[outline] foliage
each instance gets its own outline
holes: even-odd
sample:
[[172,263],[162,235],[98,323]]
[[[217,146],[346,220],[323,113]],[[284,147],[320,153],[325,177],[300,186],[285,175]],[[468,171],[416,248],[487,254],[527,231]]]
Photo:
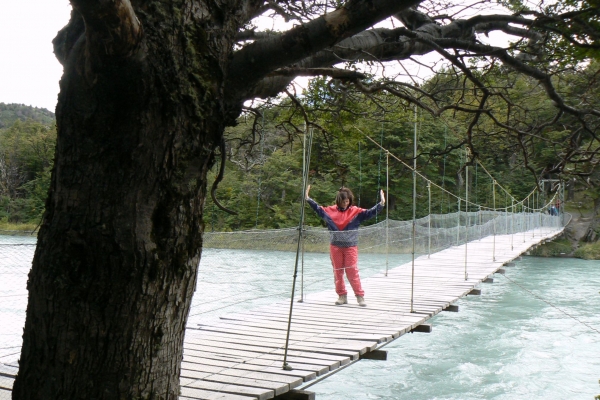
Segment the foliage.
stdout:
[[[298,225],[302,186],[302,164],[305,121],[309,121],[314,133],[309,178],[312,187],[311,196],[322,205],[332,204],[336,190],[341,186],[347,186],[354,190],[357,205],[368,209],[378,201],[379,189],[386,189],[389,178],[388,210],[390,218],[400,220],[412,219],[412,171],[407,167],[413,164],[413,136],[416,128],[418,135],[417,166],[420,173],[432,182],[429,189],[425,178],[417,177],[417,218],[429,214],[429,192],[431,188],[431,213],[455,212],[458,206],[457,196],[465,197],[468,184],[470,202],[492,208],[512,207],[512,199],[499,186],[493,187],[493,180],[473,158],[467,157],[467,144],[463,138],[470,121],[460,117],[450,119],[419,110],[413,108],[384,93],[373,96],[341,91],[336,82],[319,78],[311,81],[304,93],[294,100],[282,100],[277,104],[258,110],[257,115],[246,114],[226,134],[230,154],[225,178],[219,186],[218,196],[226,207],[235,209],[239,215],[233,216],[224,213],[207,199],[206,228],[211,231],[292,227]],[[522,146],[518,139],[506,132],[500,132],[488,117],[483,117],[473,129],[473,144],[477,159],[511,195],[518,199],[525,197],[535,186],[535,176],[527,168],[539,174],[558,157],[557,150],[540,140],[527,142],[529,159],[523,155]],[[542,118],[551,105],[538,100],[544,96],[529,79],[513,77],[499,70],[486,76],[490,85],[507,87],[505,95],[515,102],[536,102],[539,106],[536,112],[520,115],[517,109],[511,117],[515,124],[525,124],[532,119]],[[323,224],[312,212],[307,212],[306,221],[310,226]],[[549,128],[547,135],[554,141],[561,141],[564,133]],[[442,84],[443,73],[428,81],[429,89]],[[499,114],[507,114],[504,102],[492,103]],[[466,161],[471,161],[467,182]],[[465,203],[461,201],[461,210],[465,210]],[[385,150],[391,151],[388,160]]]
[[47,126],[53,126],[55,123],[55,115],[46,109],[28,106],[21,104],[10,104],[0,103],[0,129],[9,127],[17,121],[20,121],[24,122],[28,120],[32,120]]
[[24,234],[31,235],[38,227],[37,223],[16,223],[0,222],[0,231],[2,235],[13,234],[26,235]]
[[545,243],[530,251],[530,255],[534,256],[543,257],[554,257],[564,255],[569,255],[573,250],[572,244],[570,240],[565,238],[561,238]]
[[48,126],[32,120],[23,121],[18,120],[6,129],[0,129],[0,221],[11,223],[37,223],[40,219],[44,209],[45,200],[50,183],[50,175],[53,164],[54,150],[56,142],[56,130],[54,126]]
[[583,244],[574,252],[574,256],[578,258],[589,260],[600,260],[600,242],[596,242],[594,243],[587,243]]

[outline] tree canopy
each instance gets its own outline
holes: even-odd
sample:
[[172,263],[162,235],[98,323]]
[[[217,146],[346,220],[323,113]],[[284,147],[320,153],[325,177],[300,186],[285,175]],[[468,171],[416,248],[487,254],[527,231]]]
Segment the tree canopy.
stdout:
[[[500,164],[520,148],[518,160],[535,175],[562,172],[591,176],[597,163],[599,111],[597,105],[598,4],[592,0],[543,3],[475,1],[461,3],[409,0],[290,1],[286,0],[116,0],[112,1],[74,0],[70,23],[54,38],[54,51],[64,70],[56,112],[56,150],[44,216],[28,284],[29,296],[19,371],[12,396],[16,399],[92,398],[97,399],[177,399],[184,333],[201,254],[209,173],[220,154],[224,166],[228,150],[237,155],[229,161],[247,169],[257,160],[243,147],[274,146],[290,150],[271,153],[273,163],[261,162],[264,175],[271,176],[268,201],[276,220],[286,218],[273,199],[288,198],[296,164],[294,138],[305,125],[319,130],[317,158],[323,163],[314,174],[329,185],[350,177],[349,154],[361,140],[348,132],[348,124],[366,125],[361,102],[399,152],[407,148],[406,127],[389,123],[389,116],[409,113],[414,104],[433,121],[425,127],[426,153],[443,155],[454,149],[469,148],[464,164],[473,164],[475,157],[487,157]],[[288,116],[278,125],[285,134],[257,143],[257,128],[224,134],[226,127],[235,127],[243,112],[261,119],[265,114],[279,112],[261,108],[266,100],[283,107]],[[305,98],[288,84],[299,76],[324,77]],[[443,126],[464,128],[442,147]],[[273,18],[287,23],[282,27],[260,28]],[[543,155],[546,165],[538,169],[535,154]],[[283,93],[289,100],[268,100]],[[439,170],[439,159],[426,167]],[[376,177],[365,174],[366,183]],[[218,172],[215,183],[225,178]]]

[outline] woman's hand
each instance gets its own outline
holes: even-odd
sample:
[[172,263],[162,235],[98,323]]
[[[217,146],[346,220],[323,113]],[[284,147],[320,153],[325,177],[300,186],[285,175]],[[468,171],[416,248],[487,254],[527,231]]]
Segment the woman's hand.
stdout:
[[305,196],[306,199],[309,199],[309,193],[311,186],[312,185],[307,185]]
[[385,204],[385,195],[383,190],[380,191],[380,195],[381,201],[380,199],[380,203],[383,207]]

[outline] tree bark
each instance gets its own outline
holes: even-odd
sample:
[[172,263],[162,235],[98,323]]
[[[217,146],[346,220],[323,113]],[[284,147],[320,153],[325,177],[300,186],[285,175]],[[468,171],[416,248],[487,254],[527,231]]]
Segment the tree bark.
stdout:
[[[234,18],[215,23],[203,7],[191,2],[152,3],[152,10],[141,9],[137,16],[127,15],[122,20],[126,28],[122,39],[112,36],[94,9],[88,22],[86,2],[73,2],[75,7],[70,24],[55,38],[56,53],[65,68],[56,112],[58,135],[51,186],[28,285],[29,297],[19,372],[14,385],[13,399],[176,399],[179,392],[179,375],[185,326],[196,281],[202,241],[202,208],[206,192],[206,175],[213,162],[213,150],[224,131],[226,117],[222,92],[226,55],[238,26]],[[131,22],[139,20],[144,33],[142,38]],[[117,12],[132,13],[127,3]],[[164,24],[166,15],[172,21]]]

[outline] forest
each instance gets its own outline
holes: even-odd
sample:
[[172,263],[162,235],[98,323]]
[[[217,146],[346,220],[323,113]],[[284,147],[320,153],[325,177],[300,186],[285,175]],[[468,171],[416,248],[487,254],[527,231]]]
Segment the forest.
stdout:
[[56,140],[56,130],[54,114],[46,110],[18,104],[8,104],[0,103],[0,224],[15,227],[15,223],[24,227],[36,226],[41,218],[50,182],[50,175],[53,163]]
[[[417,166],[419,171],[438,186],[464,198],[467,184],[471,202],[490,208],[511,207],[510,197],[498,189],[495,205],[492,176],[516,199],[524,198],[542,179],[563,179],[572,200],[575,190],[585,191],[586,200],[593,202],[596,196],[593,166],[580,163],[575,159],[563,166],[562,174],[555,168],[569,152],[570,138],[573,132],[567,123],[548,124],[540,134],[525,138],[498,127],[490,118],[483,118],[473,127],[469,127],[470,120],[457,113],[454,118],[442,117],[427,110],[427,98],[419,109],[408,107],[392,95],[368,95],[344,91],[342,82],[321,78],[312,80],[308,88],[296,98],[287,98],[256,109],[249,109],[238,121],[238,125],[226,131],[227,151],[226,174],[217,191],[219,201],[239,215],[231,215],[221,211],[208,197],[205,218],[207,230],[265,229],[295,226],[298,222],[302,181],[303,139],[309,125],[314,134],[309,180],[313,188],[311,194],[320,204],[331,204],[336,190],[342,185],[352,188],[360,206],[367,208],[378,202],[377,194],[389,184],[388,205],[390,218],[400,220],[410,219],[412,214],[412,172],[402,164],[413,165],[413,135],[417,133]],[[504,102],[492,103],[496,113],[507,116],[515,126],[530,127],[550,118],[555,109],[537,82],[497,69],[482,77],[494,85],[505,88],[505,95],[520,106],[508,109]],[[441,214],[458,210],[456,200],[433,186],[431,194],[433,213]],[[428,214],[428,188],[425,179],[417,179],[417,218]],[[577,87],[586,81],[584,70],[581,74],[563,75],[561,85],[569,87],[573,98],[590,88]],[[444,82],[447,78],[443,71],[424,84],[426,90],[444,92]],[[307,224],[318,225],[321,221],[309,213]],[[592,142],[581,138],[577,146],[586,147]],[[465,141],[465,133],[471,129],[470,142]],[[553,195],[546,186],[545,201]],[[467,182],[466,175],[467,164],[471,168]],[[386,149],[393,155],[386,160]]]
[[[573,133],[559,124],[549,125],[539,137],[532,136],[523,142],[483,118],[473,130],[473,147],[477,152],[476,156],[467,156],[468,148],[463,136],[469,125],[468,119],[439,117],[426,110],[407,107],[391,95],[368,96],[360,93],[349,95],[342,90],[343,82],[317,77],[293,100],[281,97],[254,109],[248,109],[238,120],[237,125],[226,130],[226,173],[216,192],[221,203],[238,214],[233,215],[223,211],[208,197],[206,203],[205,223],[207,231],[222,231],[292,227],[298,224],[301,191],[304,135],[309,125],[314,135],[309,179],[313,197],[322,204],[331,204],[335,191],[342,185],[353,189],[359,206],[367,208],[375,204],[380,189],[388,190],[389,217],[398,220],[409,219],[412,214],[412,173],[398,159],[411,166],[413,161],[413,135],[417,132],[417,169],[441,188],[463,197],[468,184],[472,202],[491,208],[503,208],[512,205],[506,193],[499,193],[494,206],[492,180],[481,165],[517,200],[526,196],[541,178],[563,178],[571,189],[583,189],[590,200],[596,199],[595,173],[588,174],[588,179],[572,178],[587,167],[574,163],[565,167],[562,175],[548,172],[567,152],[564,141]],[[0,223],[37,225],[42,215],[51,173],[56,135],[53,113],[21,105],[0,105],[0,163]],[[522,103],[539,105],[531,109],[505,110],[502,103],[496,104],[499,114],[511,112],[510,117],[525,125],[548,118],[554,108],[536,82],[498,70],[485,77],[505,87],[507,95]],[[458,206],[454,198],[434,187],[432,191],[432,212],[441,214],[456,211]],[[428,188],[425,180],[417,179],[417,218],[428,213]],[[579,86],[580,77],[562,75],[562,85],[570,87],[572,97],[585,90]],[[445,79],[443,71],[425,83],[433,88]],[[309,212],[306,223],[317,226],[322,222]],[[465,166],[472,165],[468,183],[465,178]],[[217,166],[212,169],[210,179],[215,180]],[[386,160],[386,149],[393,156]]]

